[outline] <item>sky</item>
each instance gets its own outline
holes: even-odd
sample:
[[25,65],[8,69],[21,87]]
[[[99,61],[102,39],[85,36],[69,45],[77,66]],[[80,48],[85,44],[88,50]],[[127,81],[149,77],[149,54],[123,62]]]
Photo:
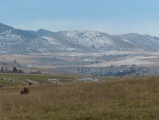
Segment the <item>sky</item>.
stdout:
[[122,34],[133,33],[146,34],[159,37],[159,0],[0,0],[0,22],[7,25],[17,28],[28,30],[37,30],[41,28],[49,30],[55,32],[59,31],[72,30],[83,30],[98,31],[103,32],[114,35],[115,34]]

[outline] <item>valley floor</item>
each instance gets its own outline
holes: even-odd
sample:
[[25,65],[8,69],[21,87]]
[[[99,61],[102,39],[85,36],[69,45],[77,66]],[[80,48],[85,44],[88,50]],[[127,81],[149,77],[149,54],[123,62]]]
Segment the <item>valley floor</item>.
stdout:
[[159,66],[158,59],[159,61],[159,52],[154,52],[136,51],[106,51],[108,52],[98,53],[75,53],[71,52],[61,53],[45,53],[37,54],[39,53],[25,54],[4,54],[0,55],[0,61],[7,62],[13,62],[15,59],[19,64],[27,66],[31,66],[51,68],[69,66],[73,66],[92,67],[108,67],[112,65],[116,66],[125,65],[129,65],[148,66]]
[[[42,73],[57,74],[67,74],[78,73],[95,75],[110,76],[114,76],[119,75],[120,72],[123,71],[122,75],[132,75],[130,76],[138,75],[142,76],[149,75],[158,75],[159,73],[159,61],[158,63],[159,57],[159,52],[155,52],[135,51],[107,51],[109,52],[97,53],[72,53],[74,52],[59,53],[55,52],[55,53],[27,54],[23,55],[13,54],[10,55],[6,54],[0,55],[0,67],[7,68],[11,70],[12,70],[13,65],[14,66],[18,67],[18,69],[23,69],[25,73],[29,73],[31,71],[41,71]],[[132,67],[133,65],[133,70],[131,69]],[[140,70],[144,68],[145,66],[144,70]],[[133,73],[131,74],[126,74],[128,73]],[[134,66],[136,66],[135,68],[134,70]],[[103,70],[99,69],[102,68]],[[8,66],[5,65],[8,64]]]

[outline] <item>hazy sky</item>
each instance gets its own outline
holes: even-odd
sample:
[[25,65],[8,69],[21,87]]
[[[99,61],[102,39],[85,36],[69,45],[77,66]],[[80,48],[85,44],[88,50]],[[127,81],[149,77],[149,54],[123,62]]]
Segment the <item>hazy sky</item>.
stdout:
[[47,29],[56,32],[56,31],[73,30],[88,30],[105,32],[109,34],[120,34],[133,32],[134,33],[148,34],[152,35],[159,36],[159,0],[0,0],[0,22],[17,28],[31,30],[37,30],[41,28]]

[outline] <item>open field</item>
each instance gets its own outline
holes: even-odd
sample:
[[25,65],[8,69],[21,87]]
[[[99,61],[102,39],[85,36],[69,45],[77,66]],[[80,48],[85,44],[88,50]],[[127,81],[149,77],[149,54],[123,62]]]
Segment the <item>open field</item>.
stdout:
[[9,54],[5,54],[0,56],[0,61],[9,62],[16,60],[19,64],[29,66],[35,66],[40,68],[42,67],[46,69],[51,68],[61,67],[66,66],[73,66],[92,67],[107,67],[111,65],[117,66],[124,65],[129,65],[131,66],[132,64],[140,66],[157,66],[159,65],[158,61],[159,57],[159,52],[154,52],[136,51],[137,52],[131,51],[107,51],[109,52],[99,53],[53,53],[29,54],[21,55]]
[[[69,79],[73,79],[74,77],[56,76],[55,79],[61,79],[65,81],[57,85],[53,83],[46,82],[46,78],[54,78],[54,76],[38,75],[27,75],[9,74],[8,77],[16,80],[19,82],[8,81],[6,80],[5,86],[0,88],[0,115],[2,120],[107,120],[128,120],[126,119],[132,120],[137,119],[135,120],[144,119],[150,120],[159,119],[159,77],[139,77],[133,78],[127,77],[119,79],[113,78],[102,78],[102,80],[98,82],[66,82]],[[38,81],[40,84],[28,85],[25,80],[26,78]],[[25,95],[21,95],[20,92],[24,87],[28,87],[30,89],[30,93]],[[7,74],[1,74],[0,77],[5,78]],[[4,84],[5,80],[0,80],[0,84]]]
[[[36,84],[45,84],[50,83],[52,82],[48,80],[50,79],[58,79],[56,80],[60,83],[71,82],[75,80],[75,77],[67,76],[61,76],[45,75],[40,74],[42,75],[31,74],[33,75],[29,74],[2,74],[4,73],[0,74],[0,85],[1,87],[16,86],[24,86],[28,85],[29,81],[28,83],[28,80],[38,83]],[[76,76],[77,79],[79,77],[77,76]]]

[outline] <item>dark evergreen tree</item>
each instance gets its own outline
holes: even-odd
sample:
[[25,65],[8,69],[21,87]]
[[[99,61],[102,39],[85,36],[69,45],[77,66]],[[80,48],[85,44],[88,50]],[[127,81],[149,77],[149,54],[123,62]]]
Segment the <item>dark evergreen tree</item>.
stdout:
[[18,71],[16,67],[13,67],[13,73],[18,73]]
[[4,68],[2,66],[1,70],[2,74],[4,72]]

